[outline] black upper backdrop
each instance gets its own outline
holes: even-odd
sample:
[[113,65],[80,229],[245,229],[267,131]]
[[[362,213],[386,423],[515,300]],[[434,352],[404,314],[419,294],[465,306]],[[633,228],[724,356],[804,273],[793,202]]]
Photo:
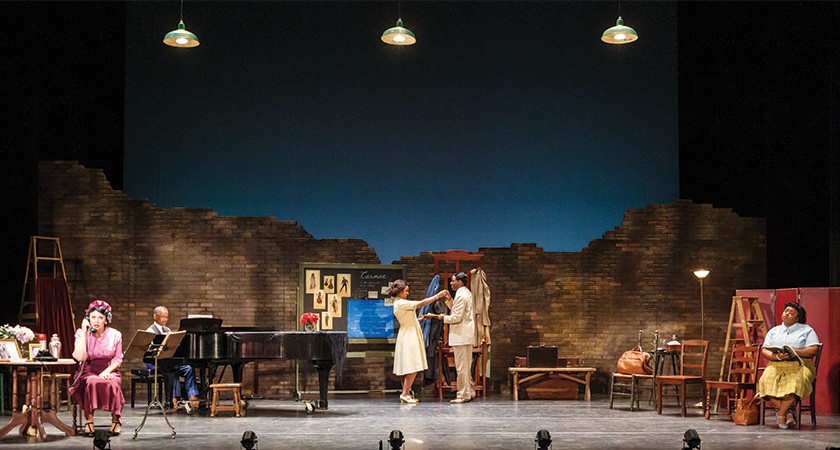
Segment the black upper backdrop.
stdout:
[[[840,157],[836,149],[838,116],[838,36],[829,32],[840,19],[838,3],[684,2],[677,6],[678,49],[679,197],[735,209],[740,215],[768,217],[768,287],[840,285],[838,225],[838,212]],[[121,2],[0,2],[3,37],[4,90],[9,113],[4,132],[6,161],[2,183],[6,194],[2,215],[4,234],[0,272],[4,302],[2,322],[15,320],[21,292],[29,236],[37,232],[36,162],[40,159],[74,159],[89,167],[102,167],[115,189],[123,188],[123,167],[126,52],[126,5]]]

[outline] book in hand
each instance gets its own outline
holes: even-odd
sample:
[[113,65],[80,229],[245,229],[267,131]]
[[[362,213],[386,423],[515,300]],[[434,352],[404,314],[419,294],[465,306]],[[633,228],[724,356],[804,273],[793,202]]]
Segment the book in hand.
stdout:
[[793,348],[788,345],[784,345],[783,347],[764,347],[774,353],[783,353],[787,354],[793,359],[797,360],[801,366],[803,364],[803,360],[796,352]]

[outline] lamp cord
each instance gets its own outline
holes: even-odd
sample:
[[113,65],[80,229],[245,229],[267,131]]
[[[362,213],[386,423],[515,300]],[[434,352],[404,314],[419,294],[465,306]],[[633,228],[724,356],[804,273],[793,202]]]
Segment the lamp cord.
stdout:
[[180,7],[180,20],[183,21],[183,0],[181,0]]

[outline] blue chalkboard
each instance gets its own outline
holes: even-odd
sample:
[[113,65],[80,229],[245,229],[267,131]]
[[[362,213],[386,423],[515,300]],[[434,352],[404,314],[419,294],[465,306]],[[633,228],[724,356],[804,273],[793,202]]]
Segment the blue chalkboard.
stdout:
[[394,322],[393,307],[385,304],[384,300],[366,300],[348,299],[348,315],[347,330],[349,338],[394,338]]

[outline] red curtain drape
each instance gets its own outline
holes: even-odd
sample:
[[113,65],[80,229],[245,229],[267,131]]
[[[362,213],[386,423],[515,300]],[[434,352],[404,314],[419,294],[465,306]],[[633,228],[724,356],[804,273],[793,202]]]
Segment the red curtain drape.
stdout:
[[61,358],[71,358],[73,348],[75,327],[72,320],[71,306],[65,281],[61,279],[49,278],[38,278],[34,290],[34,296],[38,314],[38,318],[34,332],[46,334],[48,343],[53,334],[57,334],[62,342]]

